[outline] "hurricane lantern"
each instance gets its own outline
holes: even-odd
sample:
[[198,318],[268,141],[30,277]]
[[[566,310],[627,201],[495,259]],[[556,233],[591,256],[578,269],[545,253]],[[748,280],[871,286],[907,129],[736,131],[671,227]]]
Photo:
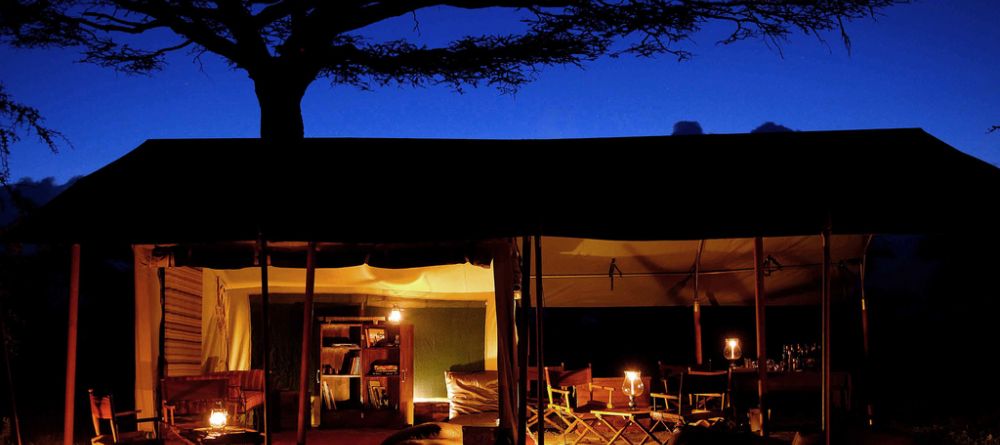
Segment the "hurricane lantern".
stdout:
[[635,371],[627,370],[625,373],[625,378],[622,384],[622,390],[629,400],[628,405],[629,409],[635,409],[636,407],[635,398],[643,394],[644,390],[644,385],[642,380],[640,371]]
[[725,338],[725,344],[723,353],[725,358],[731,362],[731,366],[735,366],[735,362],[742,357],[742,351],[740,339],[735,337],[731,338]]

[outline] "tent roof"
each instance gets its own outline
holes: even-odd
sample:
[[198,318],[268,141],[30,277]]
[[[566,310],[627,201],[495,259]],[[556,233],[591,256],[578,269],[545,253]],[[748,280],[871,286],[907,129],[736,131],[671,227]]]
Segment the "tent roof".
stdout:
[[[542,254],[546,305],[552,307],[659,306],[689,306],[695,301],[695,265],[700,251],[699,300],[706,305],[752,305],[754,301],[753,238],[682,241],[611,241],[573,238],[543,237]],[[409,304],[424,299],[447,301],[482,301],[492,297],[494,289],[492,269],[465,263],[433,266],[410,264],[403,268],[384,268],[385,257],[344,263],[336,246],[320,246],[315,287],[318,294],[363,295]],[[805,305],[818,303],[821,283],[822,248],[820,236],[765,237],[764,254],[769,259],[765,282],[769,305]],[[218,257],[199,254],[197,247],[182,251],[144,246],[157,260],[152,266],[186,264],[214,266],[229,289],[260,290],[260,268],[252,266],[252,255]],[[292,253],[303,251],[301,243],[277,243],[270,256],[269,289],[274,293],[300,294],[304,288],[305,269]],[[834,265],[835,297],[854,287],[868,236],[854,235],[834,235],[831,244],[831,257]],[[617,267],[613,280],[609,275],[612,260]]]
[[350,243],[397,243],[487,239],[541,232],[546,235],[616,240],[725,238],[816,234],[830,221],[834,233],[899,233],[992,230],[998,222],[983,192],[1000,190],[1000,170],[951,147],[919,129],[544,140],[309,139],[293,144],[270,144],[253,139],[149,140],[123,157],[82,179],[13,230],[11,236],[25,241],[70,242],[185,243],[253,240],[261,233],[270,240],[309,240]]

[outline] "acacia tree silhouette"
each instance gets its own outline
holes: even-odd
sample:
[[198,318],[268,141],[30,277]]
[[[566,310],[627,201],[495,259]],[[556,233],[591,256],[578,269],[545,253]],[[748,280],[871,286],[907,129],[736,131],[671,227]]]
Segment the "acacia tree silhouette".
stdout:
[[[875,15],[881,9],[906,0],[830,0],[819,2],[790,2],[767,0],[623,0],[612,2],[593,0],[338,0],[7,0],[0,5],[0,42],[19,47],[72,47],[81,49],[82,60],[128,73],[150,73],[163,67],[166,54],[187,48],[194,57],[213,52],[252,78],[261,113],[260,134],[264,139],[299,139],[304,135],[300,104],[307,87],[318,78],[362,88],[392,84],[418,85],[445,84],[455,89],[487,83],[507,93],[534,79],[539,68],[552,65],[579,65],[603,56],[668,54],[684,60],[692,55],[681,45],[708,22],[728,22],[733,28],[721,44],[757,37],[778,46],[795,30],[822,39],[821,33],[836,29],[850,48],[843,22]],[[378,40],[371,36],[370,26],[396,17],[412,15],[429,8],[464,10],[492,8],[509,19],[516,33],[468,35],[436,48],[404,39]],[[174,34],[174,41],[149,48],[135,44],[131,36],[165,31]]]
[[22,135],[34,134],[36,138],[54,152],[58,152],[58,141],[69,143],[61,133],[44,125],[44,119],[37,109],[16,101],[5,91],[4,85],[0,82],[0,186],[7,188],[9,184],[10,174],[9,161],[10,147],[21,139]]

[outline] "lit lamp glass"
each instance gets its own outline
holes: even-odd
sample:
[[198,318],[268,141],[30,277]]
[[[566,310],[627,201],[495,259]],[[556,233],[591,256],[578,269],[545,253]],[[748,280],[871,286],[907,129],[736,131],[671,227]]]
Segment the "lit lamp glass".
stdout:
[[209,425],[213,428],[218,429],[222,429],[226,427],[228,414],[225,409],[217,409],[219,408],[211,410],[209,418]]
[[622,384],[622,390],[629,400],[628,405],[629,409],[636,409],[635,397],[641,396],[644,391],[644,385],[642,380],[640,371],[625,371],[625,378]]
[[388,316],[388,321],[395,323],[399,323],[402,319],[402,315],[401,311],[397,306],[393,306]]
[[739,338],[725,338],[725,344],[723,353],[725,358],[731,362],[731,366],[735,366],[735,362],[742,357],[742,351],[741,344]]

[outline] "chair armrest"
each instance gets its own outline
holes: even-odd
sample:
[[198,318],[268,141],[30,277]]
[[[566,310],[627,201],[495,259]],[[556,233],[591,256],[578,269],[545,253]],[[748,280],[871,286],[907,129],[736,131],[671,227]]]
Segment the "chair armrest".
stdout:
[[608,399],[606,405],[608,409],[613,409],[613,401],[612,401],[615,388],[599,385],[592,383],[590,383],[591,394],[595,388],[603,390],[608,391]]
[[[561,403],[555,403],[555,405],[561,405],[567,408],[571,408],[569,399],[571,392],[570,390],[566,390],[555,388],[551,388],[548,390],[552,393],[555,393],[561,395]],[[553,405],[552,401],[551,399],[549,405]]]
[[116,417],[121,417],[137,415],[142,410],[132,410],[128,411],[117,412],[113,415]]
[[649,395],[651,399],[652,403],[652,410],[655,411],[657,410],[657,399],[662,399],[664,404],[664,409],[668,411],[670,410],[670,406],[669,401],[673,400],[675,401],[679,401],[679,397],[675,395],[666,394],[662,393],[654,393],[650,392]]

